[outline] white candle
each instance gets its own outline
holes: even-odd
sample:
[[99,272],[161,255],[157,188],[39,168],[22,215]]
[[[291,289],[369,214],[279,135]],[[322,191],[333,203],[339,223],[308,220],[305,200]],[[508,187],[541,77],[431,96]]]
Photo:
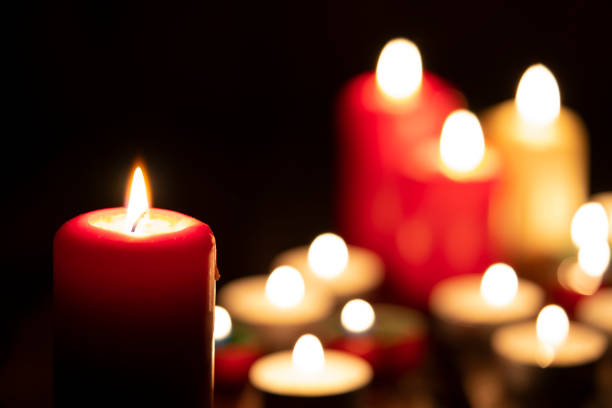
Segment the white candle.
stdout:
[[371,367],[365,360],[340,351],[324,350],[318,338],[310,334],[306,334],[299,338],[292,351],[284,351],[271,354],[261,358],[252,367],[249,374],[249,378],[253,386],[264,393],[279,396],[300,398],[301,397],[324,397],[337,396],[352,393],[362,389],[370,383],[373,375]]
[[364,297],[374,291],[382,282],[384,275],[384,267],[380,258],[371,251],[356,246],[347,246],[342,238],[334,234],[326,233],[316,237],[309,247],[299,247],[288,250],[278,255],[273,262],[273,266],[284,265],[291,265],[302,272],[307,285],[325,287],[342,301],[355,297]]

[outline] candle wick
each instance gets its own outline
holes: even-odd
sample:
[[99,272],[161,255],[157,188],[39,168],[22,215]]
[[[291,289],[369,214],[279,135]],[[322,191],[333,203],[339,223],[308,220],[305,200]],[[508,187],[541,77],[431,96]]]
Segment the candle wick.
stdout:
[[139,223],[144,217],[145,216],[147,211],[145,211],[147,210],[143,211],[135,221],[131,229],[131,232],[135,232],[137,227]]

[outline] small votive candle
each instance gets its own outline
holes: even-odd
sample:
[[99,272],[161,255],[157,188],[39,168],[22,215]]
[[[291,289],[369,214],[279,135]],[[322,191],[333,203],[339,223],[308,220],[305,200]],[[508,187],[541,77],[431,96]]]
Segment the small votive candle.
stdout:
[[490,266],[482,276],[473,274],[453,277],[443,281],[435,287],[430,298],[430,309],[435,318],[442,336],[457,346],[461,347],[461,342],[456,340],[466,340],[471,342],[475,338],[484,338],[488,339],[488,335],[499,326],[524,320],[534,317],[544,301],[544,292],[535,284],[524,279],[519,279],[513,269],[508,265],[501,263],[497,263]]
[[611,340],[612,338],[612,288],[603,288],[591,296],[583,298],[578,304],[576,310],[576,318],[582,322],[598,329],[606,333]]
[[273,266],[284,265],[290,265],[302,272],[307,285],[324,287],[331,291],[339,301],[343,302],[355,297],[366,297],[374,292],[381,285],[384,275],[384,266],[380,258],[372,251],[362,248],[346,244],[340,236],[330,233],[324,233],[315,238],[309,247],[304,246],[290,249],[278,255],[273,262]]
[[531,405],[537,405],[545,401],[548,406],[557,401],[567,406],[577,406],[593,393],[595,385],[595,368],[607,349],[607,338],[598,331],[574,322],[570,323],[564,310],[556,305],[548,305],[541,310],[536,321],[519,323],[498,329],[492,336],[492,347],[500,361],[507,391],[512,395]]
[[269,275],[252,276],[235,280],[224,286],[219,293],[219,303],[226,307],[236,321],[244,324],[255,332],[265,346],[270,349],[281,349],[290,347],[300,335],[306,331],[316,330],[316,326],[331,314],[334,305],[332,296],[326,291],[319,287],[306,287],[299,271],[287,265],[278,267]]
[[383,377],[401,375],[419,366],[424,359],[427,351],[427,328],[424,317],[417,311],[400,306],[389,304],[377,304],[371,305],[363,299],[353,299],[345,304],[339,316],[334,316],[333,322],[330,322],[331,340],[328,344],[330,348],[345,351],[363,358],[371,364],[377,377]]
[[345,352],[330,350],[324,350],[318,338],[311,334],[305,334],[298,339],[292,351],[285,351],[277,352],[261,358],[252,367],[249,374],[250,383],[257,389],[263,393],[264,407],[286,407],[290,406],[309,407],[353,407],[359,405],[359,394],[372,380],[373,372],[371,366],[364,360]]

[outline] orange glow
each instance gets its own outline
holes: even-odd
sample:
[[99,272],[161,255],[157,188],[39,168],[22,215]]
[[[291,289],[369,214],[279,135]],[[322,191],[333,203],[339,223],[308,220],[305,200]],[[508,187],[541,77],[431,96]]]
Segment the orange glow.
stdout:
[[139,165],[134,171],[130,187],[126,212],[126,222],[128,230],[132,232],[135,232],[138,225],[138,221],[145,216],[149,208],[149,200],[147,194],[147,190],[143,172]]

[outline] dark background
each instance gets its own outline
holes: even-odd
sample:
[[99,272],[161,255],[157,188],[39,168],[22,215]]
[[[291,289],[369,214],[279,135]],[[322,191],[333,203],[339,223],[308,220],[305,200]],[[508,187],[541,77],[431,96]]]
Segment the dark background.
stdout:
[[37,301],[50,293],[52,281],[52,240],[55,230],[69,218],[90,210],[121,205],[133,160],[140,155],[147,164],[156,206],[184,212],[208,223],[217,236],[221,284],[236,276],[267,272],[268,263],[280,250],[309,242],[317,233],[334,228],[334,100],[343,83],[356,74],[374,68],[381,47],[392,37],[405,36],[419,44],[426,69],[445,77],[463,91],[475,112],[512,96],[521,73],[532,63],[543,62],[554,72],[560,85],[563,103],[579,112],[587,123],[591,137],[591,191],[612,190],[610,156],[610,21],[606,9],[587,7],[586,2],[520,3],[412,2],[305,2],[301,7],[290,1],[273,3],[148,2],[62,0],[22,4],[6,17],[10,20],[9,49],[3,64],[8,70],[3,145],[4,236],[1,296],[11,330]]

